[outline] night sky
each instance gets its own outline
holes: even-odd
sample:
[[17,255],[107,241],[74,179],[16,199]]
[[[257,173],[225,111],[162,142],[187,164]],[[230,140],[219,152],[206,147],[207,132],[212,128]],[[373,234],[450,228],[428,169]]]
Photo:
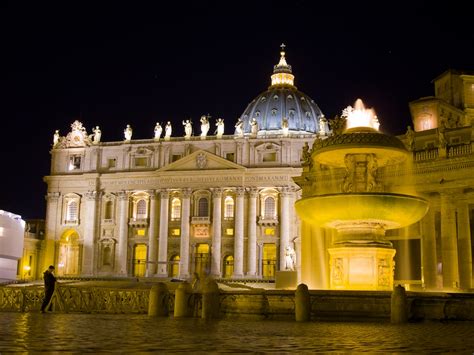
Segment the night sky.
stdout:
[[211,126],[218,117],[225,119],[226,134],[232,133],[234,124],[250,101],[269,86],[273,66],[279,60],[279,46],[283,41],[287,46],[287,61],[292,65],[296,86],[314,100],[329,119],[360,97],[377,112],[383,132],[402,134],[410,120],[408,102],[434,93],[431,80],[448,69],[474,70],[474,28],[466,1],[449,1],[447,7],[433,5],[431,1],[356,2],[328,1],[301,1],[194,1],[152,2],[16,1],[0,3],[0,82],[2,135],[0,139],[1,172],[0,208],[20,215],[25,219],[45,217],[46,184],[41,179],[49,173],[51,143],[55,128],[66,135],[73,120],[80,119],[90,133],[92,126],[100,125],[103,141],[123,140],[123,127],[131,123],[134,139],[152,138],[155,122],[173,121],[173,136],[183,136],[182,119],[191,118],[197,130],[201,114],[211,114]]

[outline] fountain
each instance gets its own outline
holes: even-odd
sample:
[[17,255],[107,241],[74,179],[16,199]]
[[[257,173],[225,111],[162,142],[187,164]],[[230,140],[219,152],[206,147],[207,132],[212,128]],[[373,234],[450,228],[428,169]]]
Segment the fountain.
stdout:
[[[427,201],[417,196],[392,191],[382,180],[383,170],[389,167],[401,166],[407,159],[409,154],[401,141],[396,138],[379,132],[379,122],[372,109],[365,109],[360,98],[353,108],[349,106],[338,121],[333,121],[333,135],[326,139],[317,139],[314,143],[309,166],[303,174],[303,198],[296,202],[296,210],[303,222],[302,235],[302,266],[301,281],[313,288],[325,288],[347,290],[393,290],[394,259],[395,251],[390,241],[385,238],[385,231],[405,227],[418,221],[426,214],[428,207]],[[322,227],[333,242],[330,248],[326,248],[324,241],[315,240],[324,236],[314,231]],[[329,183],[320,175],[322,170],[334,172],[325,176],[332,176],[332,188],[322,191],[321,186]],[[329,265],[327,272],[329,281],[325,283],[320,280],[325,278],[324,264]],[[310,260],[318,257],[313,254],[319,254],[320,258],[330,258],[327,262]],[[329,256],[321,256],[321,250],[314,250],[322,247],[327,249]],[[334,185],[334,181],[339,181],[338,187]]]

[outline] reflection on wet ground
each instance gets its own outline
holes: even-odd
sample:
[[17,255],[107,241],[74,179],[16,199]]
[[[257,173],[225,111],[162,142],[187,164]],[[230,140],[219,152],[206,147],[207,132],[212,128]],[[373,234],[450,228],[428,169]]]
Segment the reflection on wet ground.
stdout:
[[274,321],[240,320],[230,319],[207,321],[195,319],[151,318],[145,315],[57,314],[22,313],[0,313],[0,352],[33,352],[56,351],[87,352],[105,352],[109,351],[126,353],[151,351],[158,352],[279,352],[361,352],[398,353],[402,352],[415,353],[443,353],[447,352],[472,354],[474,350],[474,324],[470,322],[447,322],[412,323],[404,325],[392,325],[388,323],[358,323],[322,322],[300,323],[289,321]]

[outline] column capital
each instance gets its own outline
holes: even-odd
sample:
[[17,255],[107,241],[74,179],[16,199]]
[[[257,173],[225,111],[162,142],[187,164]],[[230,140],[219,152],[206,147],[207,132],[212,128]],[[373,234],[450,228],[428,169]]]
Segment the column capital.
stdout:
[[87,191],[84,195],[87,201],[95,201],[100,198],[101,198],[102,194],[102,192],[101,191],[89,190],[91,191]]
[[236,196],[239,197],[243,197],[245,194],[245,188],[243,187],[237,187],[235,190]]
[[168,199],[169,197],[169,190],[167,189],[159,189],[161,190],[157,190],[160,196],[160,199]]
[[45,197],[45,199],[49,202],[57,202],[60,196],[60,193],[58,192],[48,192]]
[[181,194],[183,198],[185,198],[189,199],[191,197],[192,193],[192,189],[190,188],[185,188],[181,190]]
[[246,189],[250,197],[255,198],[258,196],[258,188],[256,187],[250,187],[246,188]]
[[148,189],[150,190],[145,190],[146,194],[147,192],[151,201],[152,200],[156,199],[156,190],[152,189]]
[[287,186],[282,186],[284,187],[279,187],[278,190],[280,191],[280,195],[283,197],[289,197],[292,192],[293,192],[291,187]]
[[221,188],[212,188],[209,190],[211,190],[213,198],[220,198],[222,197],[223,189]]
[[128,192],[126,190],[122,190],[122,191],[117,192],[117,196],[119,200],[124,201],[128,200]]

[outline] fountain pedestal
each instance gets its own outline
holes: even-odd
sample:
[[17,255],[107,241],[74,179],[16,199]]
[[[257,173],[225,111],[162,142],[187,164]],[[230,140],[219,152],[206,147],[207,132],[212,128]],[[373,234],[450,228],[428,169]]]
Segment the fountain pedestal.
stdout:
[[344,247],[328,248],[330,259],[330,289],[359,290],[382,290],[391,291],[393,287],[393,277],[394,263],[393,258],[395,254],[395,250],[390,248],[372,247],[362,246],[360,247],[353,246],[349,247]]

